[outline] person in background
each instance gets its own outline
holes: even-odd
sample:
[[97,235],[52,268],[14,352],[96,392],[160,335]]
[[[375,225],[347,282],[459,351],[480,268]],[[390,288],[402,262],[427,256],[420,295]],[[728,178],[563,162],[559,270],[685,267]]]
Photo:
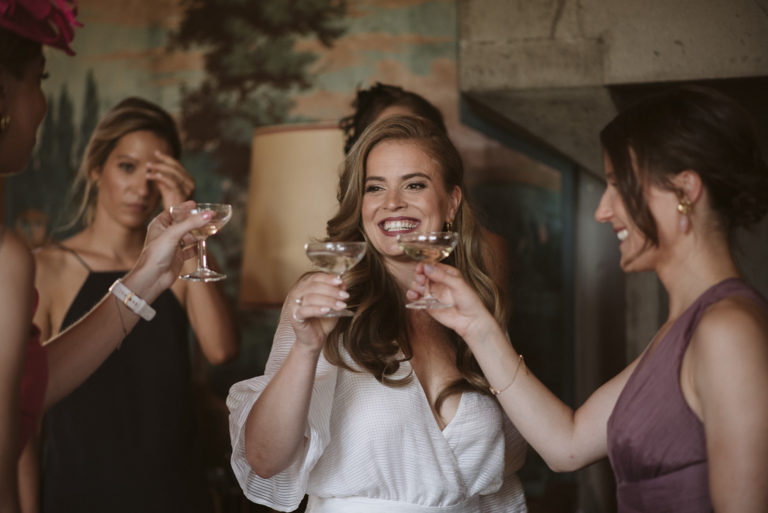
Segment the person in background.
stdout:
[[[342,280],[336,275],[319,272],[304,275],[286,296],[265,374],[233,385],[228,396],[233,470],[248,499],[286,512],[296,508],[305,494],[309,494],[307,512],[526,512],[523,489],[515,473],[523,464],[526,447],[489,392],[486,380],[461,337],[433,322],[425,312],[405,308],[405,292],[417,264],[399,248],[396,235],[424,231],[455,230],[459,235],[457,249],[447,258],[467,279],[500,324],[505,323],[504,306],[480,256],[479,230],[470,207],[463,199],[463,169],[460,156],[443,131],[427,119],[401,116],[386,118],[369,126],[347,155],[339,185],[339,211],[327,224],[328,241],[366,241],[366,255]],[[349,306],[355,317],[323,318],[325,314]]]
[[[51,405],[73,391],[117,348],[125,336],[143,318],[152,319],[151,303],[175,281],[184,258],[194,257],[194,249],[181,250],[181,242],[192,244],[194,238],[188,231],[206,224],[210,216],[205,214],[192,217],[181,223],[173,223],[170,214],[164,211],[150,223],[142,249],[135,264],[85,316],[43,348],[40,343],[39,330],[31,323],[38,301],[34,285],[35,267],[32,255],[18,236],[4,228],[0,230],[0,331],[4,335],[0,341],[0,511],[18,511],[20,507],[17,485],[17,459],[35,430],[45,405]],[[72,53],[70,46],[76,24],[73,5],[64,1],[50,3],[19,0],[0,5],[0,173],[6,175],[23,171],[33,149],[37,130],[46,112],[46,102],[40,83],[46,76],[42,45],[48,45]]]
[[620,114],[601,131],[607,186],[595,213],[596,221],[610,224],[618,239],[621,267],[625,272],[654,271],[669,295],[669,316],[638,359],[600,388],[575,412],[556,398],[526,369],[522,357],[511,347],[503,329],[457,269],[448,265],[420,266],[408,296],[416,300],[421,294],[428,276],[435,296],[456,306],[429,312],[433,318],[461,335],[468,344],[510,418],[554,471],[574,471],[608,455],[616,477],[619,513],[737,512],[768,513],[768,302],[743,280],[733,258],[730,243],[735,229],[758,222],[768,210],[768,168],[749,116],[732,100],[712,90],[688,86],[649,96]]
[[[137,326],[89,379],[46,413],[43,458],[43,511],[206,511],[205,484],[192,398],[188,328],[190,322],[206,359],[215,366],[236,356],[239,339],[230,306],[216,283],[197,283],[179,279],[152,304],[158,314],[154,322]],[[98,123],[88,143],[74,185],[81,202],[75,219],[83,224],[83,230],[63,241],[43,248],[35,254],[37,268],[36,285],[41,297],[33,322],[40,328],[43,341],[55,336],[88,311],[104,295],[112,283],[134,265],[140,253],[149,220],[160,206],[166,209],[191,198],[195,182],[180,163],[181,141],[172,116],[155,104],[139,98],[128,98],[115,105]],[[195,261],[186,263],[193,272]]]
[[[395,115],[412,115],[430,120],[437,128],[447,135],[447,129],[441,111],[422,96],[398,86],[378,82],[369,88],[358,90],[352,105],[354,112],[339,121],[339,126],[345,134],[345,155],[349,151],[366,128],[375,121]],[[483,248],[482,252],[485,263],[494,282],[503,294],[507,293],[509,281],[509,266],[510,258],[508,241],[501,236],[481,226]]]

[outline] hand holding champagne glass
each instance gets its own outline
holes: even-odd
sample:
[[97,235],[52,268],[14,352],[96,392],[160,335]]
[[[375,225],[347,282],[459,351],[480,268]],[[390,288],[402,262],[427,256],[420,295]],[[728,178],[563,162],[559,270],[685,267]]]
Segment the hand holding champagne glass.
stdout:
[[[366,242],[310,242],[305,245],[305,251],[308,257],[317,268],[329,273],[336,274],[341,278],[344,273],[362,260],[366,250]],[[345,309],[343,310],[331,310],[326,314],[319,316],[324,318],[333,317],[345,317],[355,315],[352,311]]]
[[[433,264],[449,256],[458,243],[458,234],[454,232],[431,232],[427,233],[410,233],[397,236],[398,244],[405,254],[415,260],[429,264]],[[442,308],[453,306],[441,302],[431,294],[428,279],[425,284],[425,293],[422,298],[416,301],[406,304],[406,308],[417,309]]]
[[179,276],[179,278],[192,281],[208,282],[224,280],[227,276],[207,268],[206,239],[220,230],[230,219],[232,215],[232,208],[230,204],[208,203],[198,203],[193,206],[186,204],[170,206],[170,212],[175,222],[180,222],[192,215],[205,212],[211,212],[212,216],[207,224],[199,228],[190,231],[197,241],[198,251],[198,266],[195,272]]

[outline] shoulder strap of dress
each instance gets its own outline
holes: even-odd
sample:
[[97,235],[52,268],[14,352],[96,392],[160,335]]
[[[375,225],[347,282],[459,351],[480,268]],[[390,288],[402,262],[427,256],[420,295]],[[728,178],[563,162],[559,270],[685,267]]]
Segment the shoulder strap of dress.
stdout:
[[91,268],[90,267],[80,255],[74,250],[68,247],[67,247],[60,243],[57,243],[56,246],[63,250],[68,252],[75,256],[78,261],[90,272],[93,272]]

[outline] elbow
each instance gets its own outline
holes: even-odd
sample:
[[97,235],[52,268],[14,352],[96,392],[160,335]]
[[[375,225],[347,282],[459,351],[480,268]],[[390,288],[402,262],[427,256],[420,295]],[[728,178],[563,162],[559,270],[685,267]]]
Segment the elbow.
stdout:
[[246,460],[252,471],[258,476],[263,479],[269,479],[273,477],[282,470],[275,465],[265,459],[258,450],[252,451],[248,451],[246,446]]
[[543,458],[550,470],[557,473],[572,472],[578,470],[584,466],[578,463],[573,455],[569,455],[565,458]]
[[210,352],[206,355],[207,359],[211,365],[220,365],[228,362],[236,358],[239,353],[239,347],[235,344],[230,344]]

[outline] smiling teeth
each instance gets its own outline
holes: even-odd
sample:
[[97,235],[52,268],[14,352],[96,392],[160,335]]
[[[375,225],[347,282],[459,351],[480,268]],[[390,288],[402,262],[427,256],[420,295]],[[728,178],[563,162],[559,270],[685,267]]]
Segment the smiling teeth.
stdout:
[[411,230],[418,226],[418,223],[412,221],[402,220],[395,221],[388,221],[383,224],[383,229],[388,232],[395,231],[402,231]]
[[627,229],[623,229],[618,232],[617,231],[617,236],[620,241],[624,241],[628,236],[628,231]]

